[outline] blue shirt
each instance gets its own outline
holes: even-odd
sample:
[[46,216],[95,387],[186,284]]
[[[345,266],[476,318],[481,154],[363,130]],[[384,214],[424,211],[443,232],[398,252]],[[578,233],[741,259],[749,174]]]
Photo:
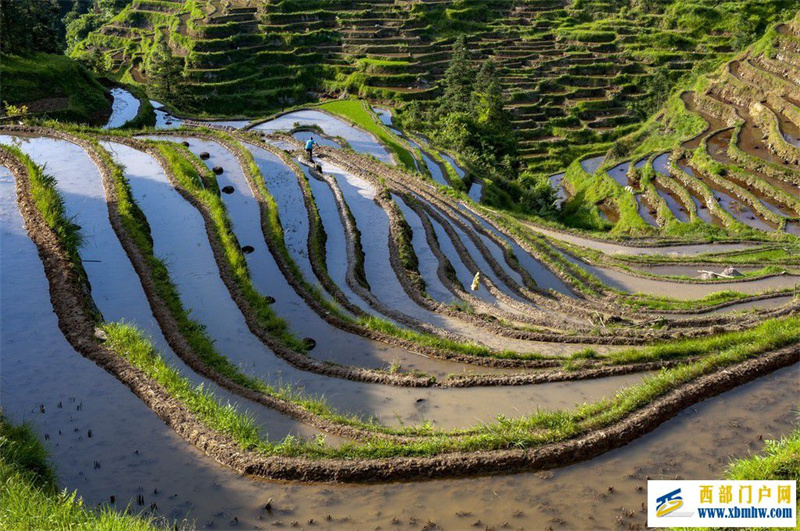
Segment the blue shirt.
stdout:
[[308,150],[312,149],[315,142],[313,139],[309,139],[306,143],[305,145],[305,149]]

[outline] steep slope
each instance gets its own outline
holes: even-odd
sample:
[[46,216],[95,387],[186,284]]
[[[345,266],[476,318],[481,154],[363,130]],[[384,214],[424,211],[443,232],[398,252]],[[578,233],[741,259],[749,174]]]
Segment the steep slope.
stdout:
[[798,14],[791,22],[773,27],[750,49],[719,68],[716,73],[698,80],[692,89],[673,96],[658,122],[654,122],[640,132],[617,143],[604,164],[598,166],[595,159],[576,160],[569,168],[563,182],[569,199],[565,207],[566,221],[585,228],[610,228],[619,233],[642,234],[659,232],[676,236],[696,233],[710,235],[728,233],[745,237],[765,231],[777,238],[785,238],[785,233],[800,235],[800,19]]
[[36,114],[44,113],[53,118],[94,123],[103,123],[111,112],[111,100],[106,95],[106,90],[96,79],[94,75],[77,62],[61,55],[38,53],[20,56],[0,54],[0,76],[2,83],[0,98],[3,103],[20,107],[25,106],[28,112]]
[[792,7],[793,1],[727,2],[711,7],[694,0],[643,3],[626,0],[500,0],[489,2],[481,0],[136,0],[77,47],[78,56],[102,50],[115,73],[131,82],[143,82],[153,76],[147,67],[157,33],[165,37],[183,69],[185,81],[168,102],[179,110],[200,115],[265,115],[324,94],[356,93],[368,99],[399,103],[415,100],[430,101],[438,95],[438,82],[447,65],[453,38],[465,33],[475,62],[491,57],[498,63],[524,157],[532,170],[557,171],[576,155],[609,147],[612,141],[632,131],[642,118],[658,107],[672,83],[695,67],[717,63],[741,42]]

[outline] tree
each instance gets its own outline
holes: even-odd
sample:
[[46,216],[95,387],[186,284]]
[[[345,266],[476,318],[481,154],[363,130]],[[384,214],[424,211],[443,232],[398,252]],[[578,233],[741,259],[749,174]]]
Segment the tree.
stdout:
[[501,84],[498,77],[494,60],[490,59],[483,63],[477,74],[473,96],[473,113],[478,124],[494,134],[501,133],[510,128],[510,117],[505,109],[505,103]]
[[182,66],[179,59],[175,58],[171,49],[161,31],[156,31],[156,37],[151,50],[147,57],[145,65],[145,69],[151,83],[153,92],[157,97],[174,101],[178,94],[179,90],[179,85],[182,73]]
[[469,54],[464,36],[460,35],[456,40],[453,46],[453,51],[450,62],[443,79],[444,93],[441,102],[441,107],[444,112],[468,112],[470,105],[473,86],[474,72],[469,61]]
[[544,217],[550,216],[556,212],[557,193],[547,178],[527,172],[521,175],[521,181],[523,189],[521,201],[520,201],[526,212],[538,215]]
[[35,0],[31,1],[9,0],[0,0],[0,36],[2,36],[2,53],[17,54],[35,52],[60,53],[63,48],[63,44],[59,38],[61,22],[59,15],[59,6],[57,0]]

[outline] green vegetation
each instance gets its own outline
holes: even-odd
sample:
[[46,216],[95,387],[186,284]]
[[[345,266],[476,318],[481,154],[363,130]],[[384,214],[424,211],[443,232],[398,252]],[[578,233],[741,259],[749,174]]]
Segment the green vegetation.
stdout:
[[388,147],[406,169],[413,172],[416,167],[413,156],[403,144],[399,141],[397,136],[393,134],[382,124],[375,120],[373,113],[366,110],[364,102],[355,100],[341,100],[324,103],[320,108],[343,117],[377,137],[384,145]]
[[59,40],[59,33],[57,29],[60,24],[59,15],[59,5],[57,0],[39,0],[35,2],[22,2],[15,0],[0,0],[0,32],[3,36],[3,54],[19,54],[37,51],[48,53],[57,53],[61,51],[62,44]]
[[99,123],[107,119],[111,106],[110,100],[106,98],[105,89],[97,80],[94,75],[78,63],[62,55],[39,53],[30,53],[25,55],[0,55],[0,76],[3,80],[1,98],[4,103],[27,107],[27,113],[43,114],[58,119]]
[[[210,0],[161,3],[157,11],[140,5],[103,0],[100,7],[75,19],[71,27],[72,53],[83,58],[99,52],[115,73],[137,79],[151,76],[146,67],[155,42],[165,34],[184,72],[184,90],[167,104],[200,115],[266,114],[307,101],[311,92],[347,93],[400,105],[416,102],[424,109],[438,106],[449,86],[439,65],[450,57],[448,47],[468,34],[466,61],[485,65],[491,57],[519,142],[519,154],[535,174],[557,171],[582,155],[607,149],[613,141],[637,129],[636,123],[661,107],[672,87],[712,68],[746,46],[775,21],[787,18],[796,5],[790,0],[722,2],[711,5],[702,0],[669,0],[653,2],[582,0],[566,4],[543,2],[519,6],[515,1],[460,0],[451,4],[419,3],[404,11],[389,4],[335,0],[282,1],[260,10],[255,6],[220,12]],[[363,21],[380,20],[378,27],[361,25]],[[236,21],[223,18],[228,13],[236,13]],[[507,199],[498,191],[496,200]],[[514,45],[496,44],[501,39]],[[351,32],[353,27],[371,29]],[[111,26],[120,30],[102,31]]]
[[[731,480],[795,480],[800,488],[800,428],[797,428],[788,435],[778,440],[765,440],[765,447],[761,454],[732,461],[724,475],[724,479]],[[715,531],[710,528],[699,528],[695,527],[689,529],[704,531]],[[760,531],[767,528],[749,528],[753,531]],[[800,500],[796,508],[800,511]],[[682,531],[688,528],[674,528]]]
[[[797,336],[798,319],[790,319],[766,321],[755,342],[752,335],[737,341],[717,341],[709,345],[711,352],[700,360],[662,371],[638,384],[621,390],[613,397],[580,406],[573,410],[543,411],[516,419],[499,418],[495,423],[479,425],[469,430],[440,431],[431,429],[430,425],[393,429],[374,424],[361,424],[334,414],[327,407],[311,411],[337,422],[344,422],[364,429],[387,433],[427,435],[417,440],[402,443],[389,439],[369,439],[363,442],[347,443],[336,448],[326,446],[322,440],[306,441],[289,438],[277,444],[260,439],[251,419],[218,402],[213,395],[199,388],[194,388],[173,369],[165,365],[159,355],[136,329],[126,325],[107,324],[103,327],[109,337],[107,345],[169,390],[171,394],[208,426],[229,436],[243,448],[267,455],[302,456],[313,458],[342,458],[346,459],[427,456],[450,452],[532,447],[576,437],[589,431],[607,427],[672,390],[697,378],[800,340]],[[691,340],[685,346],[698,347],[698,340]],[[772,332],[778,333],[775,338],[769,337]]]
[[79,249],[83,242],[82,234],[79,226],[74,223],[67,217],[64,202],[56,187],[55,179],[50,175],[46,174],[42,168],[36,164],[16,146],[2,146],[0,149],[7,151],[24,165],[29,175],[30,191],[36,207],[41,214],[44,221],[55,233],[62,243],[72,262],[83,279],[87,278],[82,266],[79,254]]
[[[469,54],[464,37],[460,36],[454,43],[451,59],[442,81],[444,92],[435,105],[424,108],[416,102],[410,104],[401,116],[403,125],[409,129],[424,131],[440,147],[449,152],[458,154],[471,173],[479,175],[485,182],[485,198],[492,204],[513,207],[512,197],[517,198],[522,194],[517,188],[510,188],[510,184],[516,180],[517,166],[516,156],[517,142],[511,128],[511,114],[504,108],[505,100],[497,68],[493,60],[489,59],[477,69],[470,61]],[[539,198],[529,198],[535,203]]]
[[56,529],[126,531],[154,531],[162,528],[150,517],[121,514],[106,506],[97,509],[85,507],[76,492],[59,491],[54,470],[48,462],[46,449],[38,440],[30,425],[13,425],[4,417],[0,416],[0,528],[8,530],[37,529]]
[[795,429],[791,434],[779,440],[768,440],[761,455],[757,455],[732,462],[725,475],[727,479],[734,480],[794,480],[800,483],[800,429]]
[[246,260],[236,239],[224,204],[218,194],[215,179],[211,178],[214,186],[207,188],[203,185],[194,166],[185,159],[195,156],[185,149],[180,152],[178,146],[168,143],[158,143],[158,149],[169,165],[178,183],[196,198],[210,214],[216,236],[222,247],[231,272],[261,326],[285,346],[299,352],[305,352],[306,347],[302,340],[294,336],[288,325],[272,308],[268,299],[257,291],[250,281]]

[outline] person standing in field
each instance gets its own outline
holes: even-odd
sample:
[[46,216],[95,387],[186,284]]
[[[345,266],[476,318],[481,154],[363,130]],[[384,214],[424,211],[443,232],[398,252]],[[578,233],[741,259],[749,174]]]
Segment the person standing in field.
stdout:
[[305,144],[305,148],[307,152],[309,161],[313,163],[313,148],[316,143],[313,138],[312,136]]

